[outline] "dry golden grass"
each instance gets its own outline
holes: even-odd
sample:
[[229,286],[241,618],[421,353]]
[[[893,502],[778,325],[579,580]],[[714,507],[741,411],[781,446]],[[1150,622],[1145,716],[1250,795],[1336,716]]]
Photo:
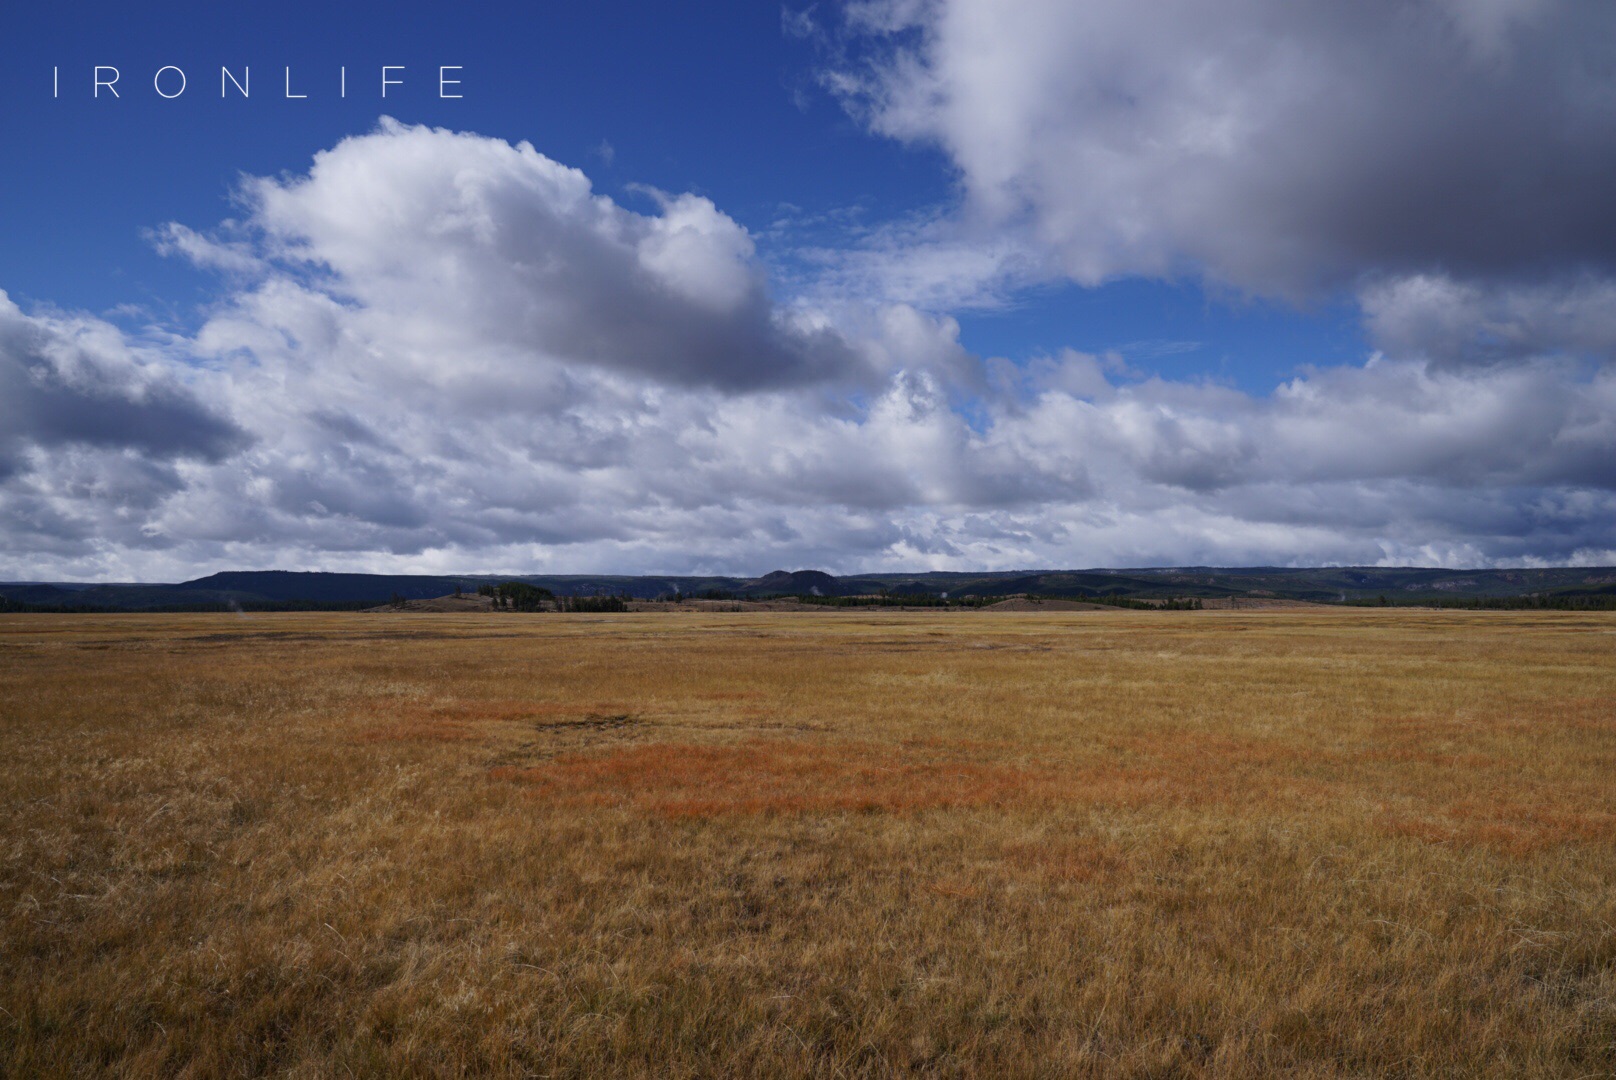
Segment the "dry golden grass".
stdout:
[[543,615],[10,616],[1,618],[0,1071],[11,1075],[244,1076],[538,1075],[713,1076],[1612,1076],[1616,1061],[1616,618],[1596,614],[1324,612]]

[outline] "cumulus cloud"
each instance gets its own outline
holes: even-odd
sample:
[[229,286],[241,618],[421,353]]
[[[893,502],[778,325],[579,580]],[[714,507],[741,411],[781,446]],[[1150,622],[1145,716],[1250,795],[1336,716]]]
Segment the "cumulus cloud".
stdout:
[[27,456],[76,446],[137,453],[160,462],[186,457],[217,461],[242,444],[242,434],[229,421],[204,406],[172,366],[131,346],[119,329],[92,317],[69,315],[26,315],[0,290],[0,476],[19,470]]
[[863,359],[831,326],[771,300],[748,233],[704,197],[646,192],[655,213],[637,213],[594,191],[586,174],[540,155],[532,146],[388,121],[370,135],[351,138],[318,155],[305,177],[252,181],[245,193],[269,255],[283,265],[300,265],[318,277],[320,292],[358,306],[411,345],[397,349],[400,362],[441,363],[443,357],[463,353],[465,362],[518,375],[516,369],[542,361],[603,367],[669,382],[743,389],[804,383],[856,375]]
[[839,38],[821,30],[815,40],[831,46],[823,81],[873,132],[941,149],[957,169],[964,202],[927,225],[935,242],[852,253],[841,260],[853,278],[873,267],[915,302],[992,302],[1031,277],[1065,277],[1087,286],[1132,275],[1199,280],[1217,289],[1305,302],[1345,292],[1359,297],[1369,335],[1388,353],[1446,366],[1507,363],[1567,352],[1608,362],[1616,356],[1610,301],[1616,294],[1616,204],[1605,195],[1616,159],[1616,18],[1597,0],[1239,0],[1213,5],[1187,0],[1139,5],[1120,0],[866,0],[846,5]]
[[[228,290],[195,333],[140,341],[95,318],[0,306],[0,376],[9,468],[0,475],[0,576],[180,578],[227,566],[434,571],[760,572],[780,566],[990,568],[1183,563],[1590,561],[1607,552],[1616,512],[1616,372],[1563,357],[1520,356],[1511,364],[1430,364],[1415,356],[1303,372],[1265,396],[1204,382],[1141,377],[1112,358],[1065,352],[1020,363],[978,363],[960,344],[958,323],[905,304],[774,297],[745,230],[705,198],[652,192],[638,211],[596,192],[587,177],[520,144],[392,124],[321,153],[306,174],[249,182],[243,218],[222,231],[162,230],[156,242],[224,273]],[[1515,30],[1477,22],[1462,48],[1496,64]],[[1419,338],[1410,302],[1387,289],[1385,334]]]
[[1523,283],[1462,281],[1444,274],[1419,274],[1376,283],[1361,293],[1366,325],[1380,347],[1400,355],[1421,358],[1446,367],[1495,364],[1554,354],[1579,356],[1603,362],[1616,358],[1616,281],[1584,272],[1566,274],[1554,280]]
[[1616,76],[1609,66],[1616,26],[1605,5],[1587,0],[1312,0],[1233,0],[1229,3],[1026,0],[875,0],[850,7],[852,24],[872,36],[874,46],[833,73],[833,85],[880,133],[940,145],[955,161],[972,204],[1000,222],[1023,218],[1078,282],[1191,269],[1238,288],[1285,295],[1354,281],[1363,270],[1414,274],[1438,268],[1465,275],[1515,271],[1528,262],[1616,266],[1616,211],[1605,192],[1616,157]]

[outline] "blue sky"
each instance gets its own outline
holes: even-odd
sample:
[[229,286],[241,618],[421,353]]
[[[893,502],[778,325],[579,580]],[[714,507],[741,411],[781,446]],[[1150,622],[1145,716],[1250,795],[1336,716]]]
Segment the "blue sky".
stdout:
[[[814,45],[782,31],[782,9],[766,4],[711,7],[639,3],[484,5],[480,14],[421,4],[399,5],[382,18],[374,5],[285,4],[227,14],[216,5],[189,2],[154,12],[103,4],[93,20],[66,9],[36,7],[11,16],[13,44],[29,43],[6,66],[7,136],[32,152],[9,157],[0,179],[6,204],[31,208],[0,219],[0,276],[15,296],[102,311],[137,303],[189,325],[217,282],[155,251],[143,232],[166,221],[205,223],[227,216],[238,177],[302,169],[317,151],[372,128],[380,115],[533,143],[544,155],[585,169],[600,189],[633,203],[633,185],[704,194],[755,233],[781,218],[842,215],[849,226],[866,227],[948,205],[958,198],[956,179],[944,154],[870,137],[818,83]],[[998,309],[960,311],[968,348],[1014,358],[1061,349],[1120,350],[1140,370],[1219,379],[1262,393],[1301,364],[1343,362],[1366,352],[1353,313],[1327,301],[1301,307],[1235,295],[1210,296],[1192,282],[1128,279],[1100,289],[1046,285],[1019,290]],[[253,72],[252,99],[220,98],[220,66]],[[172,101],[156,96],[151,78],[170,63],[188,74],[186,92]],[[461,100],[440,100],[436,80],[442,64],[463,64]],[[92,96],[96,64],[119,67],[121,98]],[[404,64],[403,83],[380,98],[381,65]],[[306,101],[284,98],[287,67]],[[816,241],[845,244],[851,236],[816,230]],[[339,97],[341,68],[348,68],[349,97]]]
[[[232,566],[345,569],[654,571],[1344,562],[1488,565],[1616,561],[1612,425],[1616,223],[1603,190],[1616,154],[1608,8],[1572,0],[1422,1],[1412,5],[1244,0],[1216,17],[1187,0],[1154,4],[878,0],[860,5],[282,5],[227,13],[214,4],[36,6],[8,13],[0,77],[0,382],[0,513],[6,577],[172,578]],[[251,69],[252,99],[220,98],[220,66]],[[166,64],[186,72],[186,93],[164,101],[151,79]],[[120,98],[92,96],[96,64],[118,67]],[[461,100],[438,98],[438,66],[459,65]],[[405,69],[382,100],[381,65]]]
[[[601,188],[621,198],[631,183],[708,195],[751,229],[765,229],[787,203],[808,216],[856,207],[871,220],[896,217],[948,198],[951,184],[942,158],[867,137],[830,96],[815,90],[812,48],[781,33],[781,10],[768,4],[715,7],[657,4],[363,5],[285,4],[228,11],[216,4],[184,3],[153,10],[106,4],[73,10],[38,4],[9,14],[5,128],[8,141],[30,153],[7,155],[1,181],[7,204],[34,209],[6,215],[1,270],[9,281],[61,302],[108,308],[139,292],[163,296],[191,284],[141,240],[141,230],[169,220],[211,221],[224,216],[238,176],[304,169],[315,152],[373,128],[380,116],[529,142],[555,160],[586,168]],[[220,65],[252,68],[254,98],[220,100]],[[183,68],[191,81],[181,98],[165,102],[152,91],[151,78],[166,63]],[[96,63],[120,66],[123,98],[95,100],[89,92]],[[437,67],[464,64],[462,100],[438,99]],[[381,65],[405,64],[404,84],[379,97]],[[306,101],[285,101],[282,81],[289,66]],[[62,97],[51,100],[52,68],[62,68]],[[338,98],[338,71],[349,68],[349,98]]]

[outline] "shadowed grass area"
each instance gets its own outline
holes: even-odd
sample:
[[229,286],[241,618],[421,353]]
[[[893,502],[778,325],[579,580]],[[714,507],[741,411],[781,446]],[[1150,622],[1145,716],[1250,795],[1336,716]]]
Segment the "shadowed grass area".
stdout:
[[1616,618],[1607,614],[1326,611],[1294,612],[937,614],[1,616],[0,1072],[15,1075],[392,1075],[1543,1076],[1610,1075],[1616,1064]]

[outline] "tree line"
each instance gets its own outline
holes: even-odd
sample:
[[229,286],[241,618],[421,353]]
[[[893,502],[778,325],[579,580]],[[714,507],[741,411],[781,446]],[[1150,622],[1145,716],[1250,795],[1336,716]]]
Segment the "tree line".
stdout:
[[491,597],[495,609],[522,612],[537,612],[553,609],[559,612],[590,613],[625,612],[629,610],[626,597],[614,595],[586,596],[558,596],[550,590],[524,582],[514,580],[496,584],[485,584],[478,587],[478,595]]

